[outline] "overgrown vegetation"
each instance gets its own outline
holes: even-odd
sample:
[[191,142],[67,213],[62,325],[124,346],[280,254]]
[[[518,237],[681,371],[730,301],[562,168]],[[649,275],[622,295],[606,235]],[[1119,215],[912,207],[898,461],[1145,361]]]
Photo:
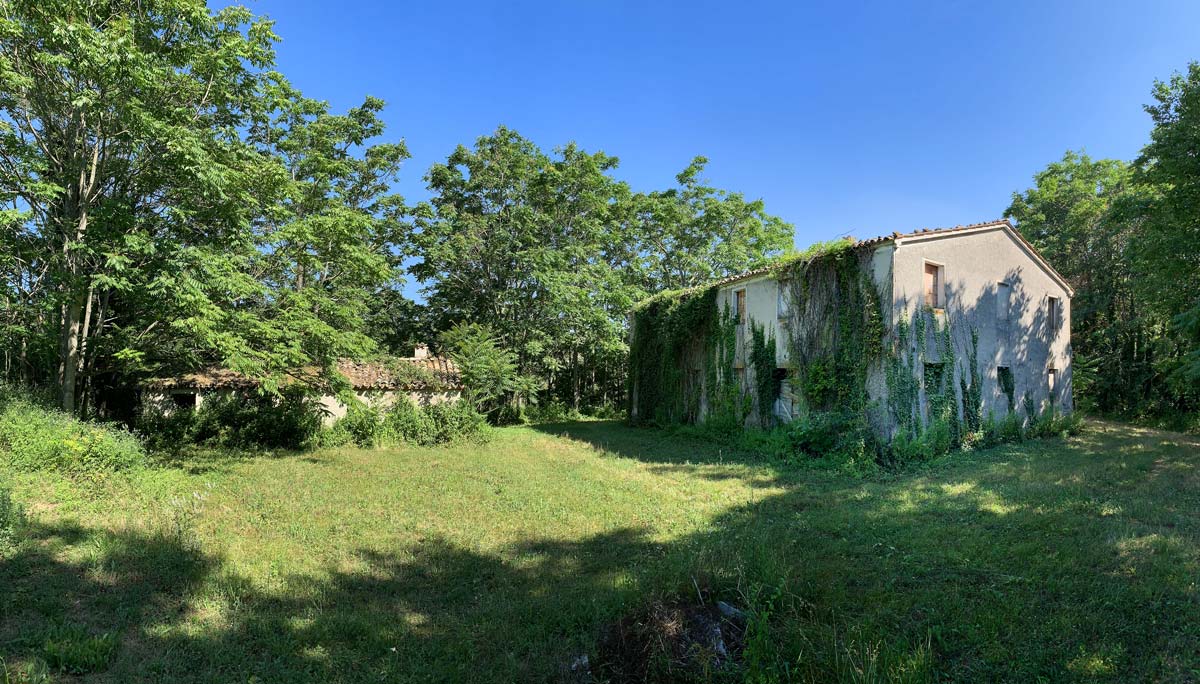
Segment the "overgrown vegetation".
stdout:
[[1153,85],[1152,100],[1145,108],[1153,124],[1149,140],[1136,160],[1095,159],[1071,151],[1033,176],[1033,187],[1014,194],[1006,215],[1016,220],[1018,228],[1072,284],[1077,292],[1071,303],[1074,388],[1078,406],[1087,411],[1196,430],[1200,404],[1200,268],[1200,243],[1195,238],[1200,207],[1200,172],[1195,151],[1200,147],[1200,63],[1192,63],[1183,71]]
[[47,470],[83,475],[109,472],[134,468],[145,463],[146,454],[139,440],[132,434],[117,426],[83,421],[52,407],[25,391],[0,385],[0,459],[17,469],[26,471]]
[[340,446],[352,443],[361,447],[394,446],[400,444],[431,446],[463,441],[483,442],[489,438],[490,429],[485,418],[469,402],[459,401],[417,406],[406,397],[399,397],[392,405],[382,408],[357,403],[351,406],[347,414],[317,436],[316,443],[321,446]]
[[[682,434],[587,421],[541,427],[501,428],[487,445],[461,443],[448,448],[330,449],[314,454],[243,455],[216,461],[208,451],[186,453],[171,467],[138,470],[92,483],[55,473],[0,470],[29,512],[28,539],[0,562],[0,656],[8,669],[83,682],[206,682],[579,681],[586,666],[599,680],[612,673],[601,643],[619,625],[637,626],[627,672],[686,672],[693,681],[842,682],[1071,682],[1188,681],[1200,639],[1196,580],[1200,522],[1178,503],[1198,491],[1195,437],[1095,422],[1078,438],[1041,440],[936,459],[906,471],[856,478],[756,456]],[[118,635],[111,657],[103,647],[65,662],[98,669],[76,678],[47,667],[47,637],[71,641],[64,654],[106,634]],[[729,659],[703,653],[718,600],[744,613],[745,631],[721,629]]]
[[322,430],[322,414],[315,397],[302,386],[289,386],[274,394],[253,390],[216,393],[206,397],[197,409],[179,409],[166,414],[148,409],[139,420],[138,431],[155,450],[172,451],[191,443],[232,448],[270,448],[299,449],[309,444]]
[[[779,426],[773,408],[781,393],[774,341],[757,320],[739,327],[724,302],[717,302],[718,287],[668,293],[646,300],[634,310],[635,335],[631,352],[631,381],[637,388],[630,405],[635,421],[667,427],[700,422],[694,429],[731,446],[783,458],[817,458],[851,472],[868,473],[878,464],[895,465],[935,458],[953,450],[1075,429],[1079,420],[1045,414],[1027,399],[1022,407],[1014,400],[1011,370],[1001,369],[999,380],[1009,398],[1009,408],[999,423],[983,415],[977,330],[955,332],[948,316],[919,307],[886,331],[882,298],[871,272],[871,249],[856,249],[852,239],[819,244],[772,266],[771,274],[786,294],[786,316],[779,321],[786,332],[790,363],[786,378],[794,419]],[[736,376],[739,366],[752,372],[746,381]],[[959,345],[967,345],[964,364],[960,362]],[[872,399],[871,387],[887,400]]]
[[22,533],[25,522],[25,515],[23,510],[12,498],[10,490],[7,486],[4,478],[0,478],[0,561],[15,549]]

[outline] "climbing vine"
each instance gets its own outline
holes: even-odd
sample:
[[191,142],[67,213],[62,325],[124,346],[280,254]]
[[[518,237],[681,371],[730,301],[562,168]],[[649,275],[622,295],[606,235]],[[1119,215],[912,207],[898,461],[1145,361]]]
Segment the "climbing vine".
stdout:
[[774,421],[773,409],[780,392],[780,382],[775,373],[777,365],[776,352],[776,341],[773,334],[767,327],[751,321],[751,345],[749,356],[756,392],[756,404],[758,416],[758,424],[763,427],[770,426]]
[[[978,330],[958,329],[950,313],[922,307],[900,316],[888,330],[893,295],[881,291],[873,272],[873,252],[848,239],[821,244],[776,263],[770,271],[786,301],[780,311],[780,328],[788,353],[787,380],[794,424],[787,426],[791,448],[810,454],[848,453],[893,463],[933,456],[987,442],[1022,438],[1021,418],[1015,418],[1015,389],[1011,373],[1002,367],[998,382],[1009,403],[1008,427],[999,426],[983,413]],[[768,429],[778,423],[774,413],[783,378],[779,372],[773,327],[750,319],[743,327],[727,303],[718,304],[718,286],[666,293],[643,302],[634,310],[634,334],[631,346],[631,419],[662,424],[704,421],[707,426],[740,431],[749,423]],[[1053,418],[1042,420],[1028,394],[1023,402],[1029,424],[1054,425]]]
[[795,387],[802,402],[801,412],[839,408],[860,412],[868,403],[867,381],[870,367],[882,356],[884,331],[878,293],[869,272],[870,251],[854,248],[854,242],[848,239],[819,245],[804,258],[789,260],[775,269],[775,277],[786,286],[788,305],[784,323],[789,336],[789,351]]
[[716,300],[717,287],[665,292],[643,301],[633,311],[633,334],[630,351],[631,366],[629,380],[630,418],[636,422],[656,422],[662,424],[695,421],[699,415],[700,378],[698,371],[704,371],[705,341],[719,330]]

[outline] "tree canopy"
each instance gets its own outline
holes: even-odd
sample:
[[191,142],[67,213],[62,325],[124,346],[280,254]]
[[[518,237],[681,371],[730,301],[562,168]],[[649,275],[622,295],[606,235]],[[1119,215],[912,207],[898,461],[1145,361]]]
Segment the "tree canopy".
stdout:
[[623,390],[628,314],[634,302],[661,289],[690,285],[744,270],[791,248],[791,226],[765,213],[762,202],[706,186],[700,176],[706,160],[698,157],[677,179],[681,187],[639,194],[613,176],[619,160],[602,152],[588,152],[570,143],[548,154],[510,128],[500,127],[493,134],[479,138],[473,148],[460,147],[427,174],[432,201],[415,209],[414,257],[410,272],[424,285],[430,314],[439,330],[464,321],[485,324],[516,353],[519,372],[542,378],[552,393],[578,407],[581,401],[616,401]]
[[236,6],[212,12],[202,0],[165,0],[95,3],[82,0],[6,0],[0,20],[0,198],[5,204],[0,232],[5,360],[9,376],[56,385],[62,408],[75,411],[77,391],[147,373],[214,362],[270,380],[299,365],[325,362],[344,353],[360,353],[373,344],[363,330],[364,288],[393,278],[390,250],[402,204],[387,191],[405,151],[402,145],[363,146],[383,131],[376,99],[342,116],[333,116],[324,104],[301,97],[274,68],[272,23]]
[[1034,176],[1035,186],[1015,194],[1006,215],[1016,219],[1019,228],[1071,282],[1077,291],[1073,304],[1072,342],[1075,353],[1076,390],[1082,400],[1104,412],[1140,416],[1175,417],[1200,410],[1200,160],[1200,64],[1192,63],[1185,72],[1153,86],[1153,103],[1145,106],[1153,124],[1149,142],[1135,161],[1095,160],[1072,151]]

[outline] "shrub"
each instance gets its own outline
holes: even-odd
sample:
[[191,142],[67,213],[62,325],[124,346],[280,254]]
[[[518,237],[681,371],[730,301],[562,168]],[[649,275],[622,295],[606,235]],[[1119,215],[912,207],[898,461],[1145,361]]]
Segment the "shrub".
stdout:
[[406,443],[422,446],[431,446],[465,440],[479,440],[487,437],[489,427],[484,416],[466,401],[449,402],[421,407],[402,397],[385,411],[365,406],[354,407],[344,417],[323,433],[317,442],[320,446],[340,446],[352,442],[361,447]]
[[623,420],[627,418],[627,413],[624,407],[611,403],[602,403],[585,409],[584,414],[589,417],[602,420]]
[[138,430],[155,449],[173,450],[186,443],[191,443],[238,448],[254,447],[298,449],[310,443],[320,430],[323,416],[315,398],[301,386],[290,386],[275,395],[253,391],[235,392],[210,396],[195,410],[178,410],[169,415],[147,414],[140,419]]
[[867,428],[864,419],[850,412],[832,411],[825,412],[815,411],[790,425],[790,436],[794,450],[798,453],[817,458],[859,456],[868,442]]
[[114,425],[81,421],[61,411],[46,406],[9,390],[0,399],[0,455],[15,468],[28,471],[50,469],[71,473],[90,473],[123,470],[145,463],[145,452],[141,443],[134,435]]
[[579,412],[572,409],[562,402],[557,400],[550,401],[525,407],[523,413],[525,420],[531,423],[556,423],[571,420],[577,420],[582,416]]
[[418,443],[429,445],[448,443],[463,440],[476,440],[488,437],[488,426],[483,415],[467,402],[457,401],[430,405],[423,409],[429,423],[429,433]]
[[358,446],[365,448],[379,445],[384,441],[385,423],[379,409],[363,404],[352,404],[345,416],[336,423],[337,427],[345,432],[351,441]]

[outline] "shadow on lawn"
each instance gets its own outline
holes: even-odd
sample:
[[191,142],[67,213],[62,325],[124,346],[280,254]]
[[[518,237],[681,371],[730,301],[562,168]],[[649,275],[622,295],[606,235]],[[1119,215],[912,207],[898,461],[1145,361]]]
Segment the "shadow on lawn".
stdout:
[[72,523],[45,525],[34,522],[25,529],[25,540],[14,554],[0,558],[0,658],[10,665],[46,659],[51,665],[79,674],[106,669],[113,650],[97,646],[105,635],[137,634],[167,611],[178,610],[193,588],[218,562],[170,535],[133,530],[93,531]]
[[[829,479],[798,485],[715,518],[704,532],[661,543],[650,529],[627,527],[572,541],[533,538],[496,557],[432,537],[386,553],[362,548],[318,576],[283,574],[252,582],[162,536],[126,534],[100,544],[89,561],[63,562],[53,551],[60,546],[80,547],[90,533],[76,528],[35,529],[35,543],[0,567],[0,578],[14,588],[3,605],[4,651],[20,657],[37,653],[38,642],[18,635],[56,620],[80,621],[92,630],[124,633],[123,648],[105,675],[108,680],[197,682],[536,681],[563,679],[574,656],[591,651],[602,628],[655,596],[690,592],[694,578],[728,600],[746,602],[756,586],[787,586],[788,592],[775,602],[770,646],[802,681],[848,680],[874,656],[883,671],[905,667],[928,641],[938,679],[1006,681],[1191,680],[1200,648],[1200,606],[1193,577],[1200,569],[1196,540],[1200,532],[1193,441],[1163,445],[1161,434],[1107,427],[1065,444],[1055,440],[999,449],[884,481]],[[653,464],[679,463],[680,444],[673,436],[614,424],[586,423],[556,431]],[[711,447],[700,448],[687,461],[720,468]]]

